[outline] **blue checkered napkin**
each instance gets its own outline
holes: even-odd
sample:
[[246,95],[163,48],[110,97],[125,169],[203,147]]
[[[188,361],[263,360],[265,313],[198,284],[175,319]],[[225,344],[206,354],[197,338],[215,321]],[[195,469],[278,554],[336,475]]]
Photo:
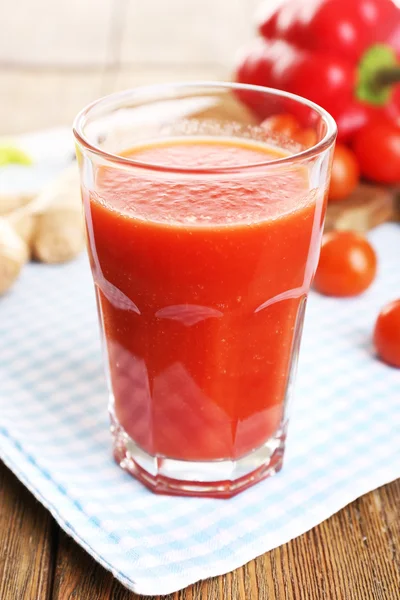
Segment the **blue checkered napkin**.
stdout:
[[72,537],[131,590],[146,594],[170,593],[200,579],[230,571],[262,553],[280,545],[312,528],[360,495],[400,476],[400,371],[385,366],[374,357],[370,339],[375,316],[383,303],[400,296],[400,228],[395,224],[383,226],[370,235],[380,254],[380,278],[364,296],[353,300],[337,300],[311,295],[308,307],[296,397],[290,430],[285,466],[281,473],[229,501],[191,498],[173,498],[154,495],[113,464],[106,411],[107,397],[101,364],[94,298],[86,259],[61,267],[29,265],[14,291],[0,301],[0,456]]

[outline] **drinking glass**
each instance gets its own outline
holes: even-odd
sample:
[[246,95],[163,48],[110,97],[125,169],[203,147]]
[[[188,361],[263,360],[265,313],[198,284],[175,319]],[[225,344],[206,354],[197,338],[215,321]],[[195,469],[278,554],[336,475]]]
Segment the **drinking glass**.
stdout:
[[[74,126],[87,234],[87,243],[97,300],[109,394],[109,408],[114,455],[120,465],[155,492],[228,498],[282,468],[306,301],[318,261],[336,130],[335,122],[326,111],[305,99],[277,90],[230,83],[196,82],[148,86],[114,94],[94,102],[77,116]],[[262,122],[256,115],[261,113],[270,117]]]

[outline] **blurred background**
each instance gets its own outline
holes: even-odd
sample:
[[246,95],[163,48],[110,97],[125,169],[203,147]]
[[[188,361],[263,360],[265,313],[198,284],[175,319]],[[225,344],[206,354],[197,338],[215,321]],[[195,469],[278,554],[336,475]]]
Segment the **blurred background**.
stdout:
[[[236,80],[244,83],[269,86],[297,94],[318,103],[331,113],[338,125],[338,141],[334,155],[326,229],[349,229],[364,232],[384,222],[400,218],[400,0],[0,0],[0,217],[6,215],[20,237],[18,207],[30,205],[25,211],[33,210],[31,203],[47,182],[69,163],[73,154],[72,122],[77,113],[91,101],[115,91],[158,82],[200,80]],[[315,132],[297,116],[281,114],[271,115],[269,107],[242,96],[243,105],[235,99],[235,113],[228,112],[230,120],[249,120],[309,147],[315,142]],[[37,223],[32,216],[27,232],[21,234],[29,244]],[[24,263],[21,259],[3,289],[8,289]],[[28,256],[50,261],[30,246]],[[80,199],[77,193],[78,228],[81,233]],[[51,262],[66,260],[64,251]],[[75,254],[84,246],[82,235]]]
[[260,0],[14,0],[10,2],[0,0],[1,13],[0,28],[0,134],[10,134],[59,125],[69,125],[80,108],[101,95],[140,84],[176,80],[211,79],[229,79],[238,47],[254,36],[254,15]]

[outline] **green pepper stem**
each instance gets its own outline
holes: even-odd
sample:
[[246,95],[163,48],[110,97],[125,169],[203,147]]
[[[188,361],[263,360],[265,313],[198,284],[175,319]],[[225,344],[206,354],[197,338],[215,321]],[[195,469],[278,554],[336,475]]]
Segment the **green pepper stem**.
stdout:
[[400,64],[395,66],[385,67],[381,67],[376,73],[374,79],[374,83],[377,88],[389,86],[395,83],[400,82]]

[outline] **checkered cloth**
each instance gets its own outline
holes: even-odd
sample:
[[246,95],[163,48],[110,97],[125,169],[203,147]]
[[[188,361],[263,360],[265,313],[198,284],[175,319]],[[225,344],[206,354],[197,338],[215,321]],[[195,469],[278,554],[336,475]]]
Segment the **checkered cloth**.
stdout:
[[400,229],[396,224],[382,226],[370,235],[379,253],[380,271],[377,281],[363,297],[349,300],[331,299],[312,294],[308,305],[296,394],[284,468],[278,475],[229,500],[166,497],[154,495],[113,463],[106,407],[107,397],[102,369],[94,297],[88,265],[85,258],[61,267],[29,265],[13,292],[0,300],[0,456],[31,492],[48,508],[61,527],[128,588],[143,594],[164,594],[180,589],[197,580],[225,573],[309,530],[357,497],[400,476],[400,372],[377,361],[371,346],[371,332],[377,313],[385,302],[400,296]]

